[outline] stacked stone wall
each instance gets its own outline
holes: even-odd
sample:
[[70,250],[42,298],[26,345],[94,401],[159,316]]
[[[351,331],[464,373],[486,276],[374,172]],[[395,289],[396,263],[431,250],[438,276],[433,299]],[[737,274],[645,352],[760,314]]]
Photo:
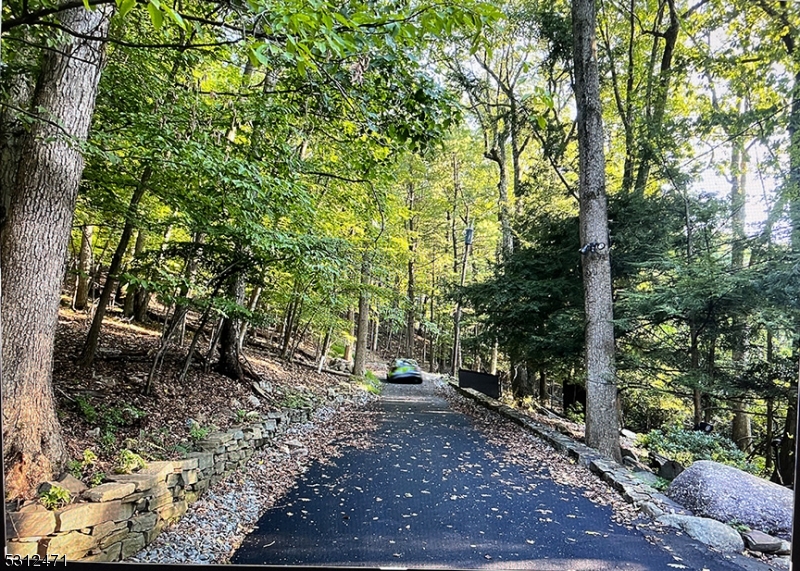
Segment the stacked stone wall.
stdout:
[[[73,561],[108,562],[120,561],[136,553],[155,539],[165,526],[181,518],[193,502],[208,489],[234,471],[242,468],[257,450],[273,445],[275,435],[284,432],[291,424],[307,422],[314,412],[309,407],[267,413],[260,420],[210,434],[196,445],[199,451],[187,454],[183,459],[148,463],[146,467],[135,473],[107,475],[105,483],[89,489],[72,477],[69,487],[78,500],[58,510],[49,510],[37,502],[26,505],[17,511],[6,511],[7,553],[11,555],[49,557],[56,555]],[[345,399],[336,396],[337,405]]]

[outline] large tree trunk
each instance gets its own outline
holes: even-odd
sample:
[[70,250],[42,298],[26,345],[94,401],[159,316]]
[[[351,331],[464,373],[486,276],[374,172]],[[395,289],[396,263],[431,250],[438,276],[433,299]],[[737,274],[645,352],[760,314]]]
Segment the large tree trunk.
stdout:
[[11,76],[5,88],[6,93],[5,105],[0,106],[0,228],[4,223],[8,215],[12,195],[16,185],[19,164],[22,156],[24,138],[26,133],[25,110],[29,109],[34,89],[34,79],[28,74],[17,73]]
[[511,224],[511,214],[508,187],[508,181],[505,146],[508,137],[506,132],[502,132],[498,134],[498,140],[495,147],[485,154],[486,157],[496,163],[498,167],[498,178],[497,187],[498,191],[499,211],[498,215],[501,226],[501,261],[507,261],[513,253],[514,247],[513,234]]
[[97,308],[79,360],[80,365],[87,367],[92,365],[96,354],[103,321],[111,295],[119,278],[118,274],[121,270],[124,256],[127,249],[134,228],[136,212],[140,201],[146,191],[147,185],[152,174],[152,167],[148,164],[144,169],[138,184],[133,193],[127,210],[125,223],[119,243],[110,264],[106,280],[100,296]]
[[92,240],[94,226],[84,225],[81,230],[81,242],[79,256],[78,271],[79,273],[77,285],[74,306],[76,310],[83,310],[87,308],[89,292],[92,282],[91,277],[91,273],[93,261]]
[[[731,191],[730,195],[731,205],[731,221],[733,238],[731,262],[731,271],[736,272],[741,271],[744,265],[745,233],[746,175],[746,153],[742,139],[738,138],[733,141],[731,159]],[[743,451],[749,451],[752,441],[751,422],[744,396],[731,399],[730,404],[734,411],[734,415],[731,427],[731,437],[735,444]],[[747,363],[747,355],[748,329],[746,321],[743,317],[738,325],[733,341],[734,345],[732,358],[737,370],[745,370]]]
[[[586,443],[606,455],[621,461],[618,419],[616,401],[617,397],[609,243],[602,120],[596,47],[596,17],[594,0],[573,0],[572,6],[575,76],[579,153],[581,245],[587,249],[582,261],[585,299],[586,327],[586,362],[587,382]],[[593,251],[589,244],[602,244],[605,249]]]
[[547,375],[547,371],[545,367],[541,367],[539,370],[539,384],[538,395],[539,401],[542,406],[547,406],[550,398],[547,387],[548,383]]
[[370,266],[368,256],[366,253],[362,262],[361,275],[361,290],[359,296],[358,318],[353,373],[356,376],[364,376],[366,369],[367,334],[369,319],[369,294],[366,288],[369,284],[370,280]]
[[[135,322],[144,323],[147,319],[147,313],[149,305],[150,293],[143,287],[137,286],[133,292],[133,317]],[[137,238],[134,251],[134,258],[139,257],[144,251],[147,238],[147,232],[145,228],[140,228],[137,234]]]
[[[249,311],[254,312],[258,303],[263,287],[258,285],[252,292],[247,306]],[[241,327],[238,343],[238,349],[240,353],[243,347],[248,327],[248,323],[244,322]]]
[[413,211],[415,204],[415,196],[413,183],[409,183],[408,188],[408,196],[407,205],[411,215],[408,221],[409,249],[408,271],[407,294],[406,329],[406,357],[414,359],[415,341],[415,261],[414,259],[416,246],[416,242]]
[[[69,37],[64,45],[45,53],[31,107],[47,119],[34,123],[21,143],[19,168],[0,242],[2,270],[2,296],[0,307],[3,321],[2,350],[3,378],[3,436],[7,497],[17,497],[27,493],[33,485],[49,478],[68,458],[56,413],[52,384],[53,345],[64,265],[77,193],[84,166],[79,144],[87,139],[104,58],[103,43]],[[107,36],[111,7],[97,7],[94,12],[79,8],[64,11],[61,26],[80,34],[101,37]]]
[[[126,317],[133,317],[137,321],[141,321],[136,315],[136,297],[145,289],[138,286],[136,287],[129,285],[126,290],[123,314]],[[137,237],[135,242],[133,255],[134,261],[143,252],[146,239],[146,231],[143,229],[139,229],[137,233]]]
[[[239,357],[239,329],[240,319],[233,317],[225,317],[222,322],[219,340],[220,358],[216,366],[216,371],[233,379],[241,379],[243,375],[241,363]],[[244,302],[245,288],[244,272],[239,272],[230,278],[228,296],[240,305]]]
[[[800,188],[800,72],[796,72],[794,79],[791,110],[789,122],[790,148],[789,156],[790,164],[788,193],[790,197],[789,206],[789,213],[792,230],[791,237],[791,249],[794,254],[800,253],[800,198],[797,193]],[[797,400],[794,394],[789,400],[783,438],[779,448],[776,469],[773,479],[787,485],[793,485],[794,475],[797,421]],[[800,344],[797,335],[800,330],[800,322],[796,322],[794,326],[795,330],[795,339],[793,349],[793,358],[797,363],[800,358]],[[790,54],[794,53],[794,41],[789,42],[785,37],[785,43]],[[791,386],[793,391],[799,390],[796,377]]]
[[353,349],[353,345],[351,340],[354,335],[355,331],[355,311],[350,307],[347,314],[347,319],[349,326],[349,336],[347,340],[345,345],[344,356],[344,360],[348,361],[352,360]]

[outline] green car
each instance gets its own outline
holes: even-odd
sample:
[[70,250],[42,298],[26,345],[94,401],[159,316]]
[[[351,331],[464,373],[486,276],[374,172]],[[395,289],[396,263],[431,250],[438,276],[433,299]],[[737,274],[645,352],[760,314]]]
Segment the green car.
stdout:
[[422,372],[417,362],[411,359],[397,359],[394,362],[388,374],[387,379],[388,382],[421,384],[423,381]]

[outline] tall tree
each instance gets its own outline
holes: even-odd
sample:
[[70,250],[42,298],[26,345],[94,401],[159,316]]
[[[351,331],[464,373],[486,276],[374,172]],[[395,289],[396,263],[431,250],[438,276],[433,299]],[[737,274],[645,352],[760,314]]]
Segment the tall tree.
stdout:
[[79,144],[87,139],[104,59],[104,39],[108,32],[111,7],[103,6],[90,11],[80,7],[62,12],[60,24],[68,32],[67,39],[58,48],[47,51],[39,73],[31,107],[38,117],[22,141],[15,185],[11,192],[9,211],[0,236],[0,259],[3,295],[0,305],[3,317],[2,353],[3,371],[3,434],[7,492],[12,496],[26,493],[33,484],[49,478],[68,458],[55,411],[51,381],[54,337],[67,245],[70,234],[75,203],[84,163]]
[[361,270],[361,287],[359,291],[359,299],[357,325],[355,349],[353,375],[358,376],[363,376],[366,371],[367,336],[369,325],[369,311],[370,305],[368,288],[370,284],[370,265],[369,254],[365,253],[363,258]]
[[596,43],[596,12],[594,0],[573,0],[572,6],[575,85],[579,155],[580,230],[586,317],[586,375],[587,397],[586,420],[586,443],[604,454],[621,461],[619,442],[612,295],[605,171],[603,128]]

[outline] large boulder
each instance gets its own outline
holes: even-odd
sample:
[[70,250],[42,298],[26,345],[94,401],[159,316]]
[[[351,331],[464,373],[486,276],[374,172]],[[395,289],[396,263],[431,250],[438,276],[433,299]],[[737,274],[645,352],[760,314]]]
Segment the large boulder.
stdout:
[[711,461],[697,461],[676,477],[665,492],[667,496],[697,515],[712,518],[725,523],[735,523],[744,524],[751,528],[788,539],[791,535],[793,507],[793,493],[788,489],[735,468]]
[[740,534],[731,527],[713,519],[675,514],[661,515],[656,521],[661,524],[680,529],[692,538],[721,552],[740,552],[744,550],[745,546]]

